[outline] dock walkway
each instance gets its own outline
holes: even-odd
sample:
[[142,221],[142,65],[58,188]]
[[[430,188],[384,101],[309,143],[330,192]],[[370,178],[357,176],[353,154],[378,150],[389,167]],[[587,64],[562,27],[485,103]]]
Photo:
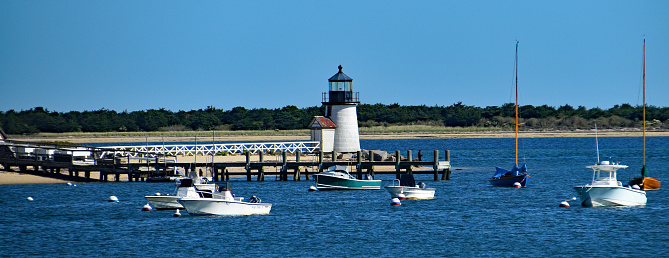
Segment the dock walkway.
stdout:
[[[110,150],[90,147],[4,141],[0,143],[0,168],[9,172],[18,167],[19,172],[74,181],[99,182],[108,182],[112,176],[114,181],[121,181],[122,177],[132,182],[143,181],[166,180],[171,176],[175,176],[178,169],[185,171],[198,171],[203,176],[210,176],[216,181],[228,180],[234,176],[245,176],[249,182],[255,177],[257,181],[264,181],[266,176],[276,176],[277,180],[288,181],[291,175],[293,180],[300,181],[303,175],[305,180],[309,180],[309,176],[322,171],[333,165],[344,165],[354,167],[352,174],[360,178],[365,174],[396,174],[399,179],[399,174],[434,174],[434,180],[449,180],[451,172],[450,153],[446,149],[443,160],[439,160],[439,152],[435,150],[433,161],[419,161],[411,159],[394,158],[390,161],[375,161],[373,153],[369,151],[367,159],[363,159],[363,153],[359,151],[350,159],[338,159],[338,153],[327,153],[329,159],[325,157],[326,153],[317,152],[318,160],[312,158],[316,153],[308,152],[312,159],[308,161],[302,161],[303,151],[297,148],[293,154],[283,150],[274,162],[265,160],[265,152],[257,150],[258,159],[252,162],[251,151],[245,151],[245,162],[217,162],[212,158],[218,153],[211,151],[212,162],[197,162],[197,154],[193,162],[178,162],[177,156],[144,152],[135,150],[115,150],[114,155],[102,155]],[[400,151],[396,151],[394,157],[401,157]],[[407,157],[412,157],[411,151],[407,151]],[[294,157],[294,161],[288,159],[288,154]],[[307,168],[312,168],[311,173]]]

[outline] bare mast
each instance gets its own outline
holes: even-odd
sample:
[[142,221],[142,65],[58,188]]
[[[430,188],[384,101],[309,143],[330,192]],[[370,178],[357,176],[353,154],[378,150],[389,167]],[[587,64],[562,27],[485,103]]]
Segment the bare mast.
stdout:
[[515,163],[517,166],[518,162],[518,45],[519,41],[517,41],[516,46],[516,76],[515,80],[516,84],[516,92],[515,111]]
[[644,38],[643,57],[643,165],[645,168],[646,162],[646,152],[645,148],[646,144],[645,140],[646,132],[646,111],[645,113],[646,105],[646,98],[645,77],[645,40]]

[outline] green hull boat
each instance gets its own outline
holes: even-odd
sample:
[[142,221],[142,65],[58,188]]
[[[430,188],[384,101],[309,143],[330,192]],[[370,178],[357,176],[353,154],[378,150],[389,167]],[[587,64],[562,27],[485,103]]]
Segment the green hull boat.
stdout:
[[347,166],[331,166],[327,171],[314,175],[315,180],[317,184],[317,188],[320,190],[376,190],[380,189],[382,180],[374,180],[368,175],[366,175],[366,179],[357,179],[349,174]]

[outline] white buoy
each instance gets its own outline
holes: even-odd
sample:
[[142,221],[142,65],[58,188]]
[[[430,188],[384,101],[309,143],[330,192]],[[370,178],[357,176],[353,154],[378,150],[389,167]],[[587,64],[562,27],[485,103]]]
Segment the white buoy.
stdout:
[[119,202],[118,198],[115,196],[110,196],[108,201],[111,202]]
[[28,202],[29,201],[33,201],[34,200],[33,197],[27,197]]
[[142,211],[152,211],[152,207],[147,203],[147,204],[143,206]]
[[74,184],[72,185],[76,187],[78,185]]
[[397,198],[400,200],[405,200],[406,198],[406,197],[403,193],[399,193],[401,194],[398,194]]
[[562,201],[559,205],[559,207],[568,208],[570,207],[569,203],[566,201]]
[[318,191],[318,189],[314,186],[310,186],[309,189],[309,191],[313,192],[314,191]]
[[397,206],[401,205],[401,203],[399,199],[397,198],[392,198],[391,205],[392,206]]
[[73,184],[70,182],[67,183],[68,186],[72,186]]
[[180,217],[181,215],[180,211],[178,208],[175,213],[174,212],[173,217]]
[[518,182],[515,182],[513,185],[513,187],[517,188],[521,188],[522,185]]

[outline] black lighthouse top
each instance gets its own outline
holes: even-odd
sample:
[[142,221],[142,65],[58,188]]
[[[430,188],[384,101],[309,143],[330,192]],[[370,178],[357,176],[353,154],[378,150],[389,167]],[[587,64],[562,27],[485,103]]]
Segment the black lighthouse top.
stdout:
[[[351,78],[342,72],[343,67],[340,65],[338,66],[339,72],[331,77],[331,78],[327,80],[332,83],[333,82],[352,82],[352,78]],[[350,87],[350,84],[349,85]]]
[[338,66],[339,72],[328,79],[329,83],[329,91],[327,95],[324,91],[323,96],[323,105],[344,104],[359,104],[359,92],[352,92],[352,79],[341,71],[343,67],[340,65]]

